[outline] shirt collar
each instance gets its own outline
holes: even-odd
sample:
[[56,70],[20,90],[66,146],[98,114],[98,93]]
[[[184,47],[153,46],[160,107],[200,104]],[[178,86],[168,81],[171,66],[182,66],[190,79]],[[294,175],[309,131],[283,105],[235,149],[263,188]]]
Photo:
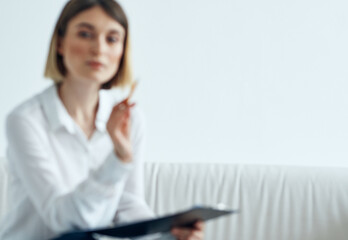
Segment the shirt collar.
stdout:
[[58,95],[57,89],[57,85],[54,84],[47,89],[41,94],[40,98],[43,109],[48,120],[48,122],[52,130],[56,130],[62,127],[64,127],[71,133],[75,133],[76,130],[75,127],[73,120],[68,113],[60,99]]
[[[50,126],[52,130],[56,130],[64,126],[70,133],[76,133],[76,124],[67,111],[63,104],[58,95],[57,87],[58,86],[54,84],[47,89],[41,94],[40,98],[45,114],[47,117]],[[95,124],[98,131],[102,132],[106,132],[106,125],[110,114],[114,104],[120,101],[110,90],[101,90],[99,93],[99,104]]]

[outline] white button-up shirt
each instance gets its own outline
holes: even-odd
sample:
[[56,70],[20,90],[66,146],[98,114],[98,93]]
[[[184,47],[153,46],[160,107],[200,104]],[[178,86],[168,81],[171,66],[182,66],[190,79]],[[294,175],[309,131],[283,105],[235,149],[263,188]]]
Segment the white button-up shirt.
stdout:
[[41,93],[28,100],[10,113],[7,119],[6,128],[8,144],[7,157],[9,164],[9,209],[0,226],[0,240],[46,240],[67,231],[78,229],[90,229],[110,226],[114,221],[129,221],[152,217],[153,215],[144,201],[143,184],[142,157],[144,142],[144,130],[141,115],[135,107],[131,114],[132,127],[131,132],[131,138],[133,146],[133,160],[131,164],[122,163],[115,155],[112,142],[106,130],[106,125],[113,106],[120,100],[115,97],[113,91],[101,90],[99,94],[99,105],[96,120],[96,129],[91,139],[87,139],[81,128],[77,125],[67,112],[58,95],[56,86],[52,85]]

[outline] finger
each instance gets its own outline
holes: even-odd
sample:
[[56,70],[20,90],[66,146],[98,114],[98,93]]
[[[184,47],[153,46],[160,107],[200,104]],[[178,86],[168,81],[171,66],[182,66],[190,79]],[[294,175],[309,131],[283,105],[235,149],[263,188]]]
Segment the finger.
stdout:
[[131,108],[134,107],[136,104],[137,103],[132,103],[128,105],[130,109]]
[[123,110],[127,108],[128,107],[133,107],[137,104],[135,103],[128,103],[128,98],[126,99],[114,106],[113,110]]
[[111,114],[110,113],[109,121],[108,121],[115,129],[118,128],[122,127],[125,122],[129,121],[130,117],[130,109],[126,107],[122,108],[116,107],[118,108],[114,108]]
[[117,105],[124,104],[128,104],[128,98],[125,99],[117,104]]
[[124,116],[124,120],[128,122],[128,121],[130,118],[130,108],[128,105],[124,110],[124,114],[123,112]]
[[123,103],[119,104],[117,109],[121,111],[125,110],[127,108],[127,104]]
[[122,132],[125,132],[125,129],[129,129],[131,127],[124,127],[124,123],[129,122],[130,122],[131,112],[131,108],[135,106],[136,104],[134,103],[129,105],[121,104],[115,106],[110,115],[109,120],[113,123],[114,127],[123,129]]
[[124,135],[129,139],[131,130],[131,123],[128,119],[127,121],[125,121],[123,128]]
[[188,239],[188,237],[190,237],[192,230],[188,228],[175,228],[171,230],[172,235],[176,237],[178,239]]
[[192,239],[196,239],[199,240],[203,239],[204,235],[204,229],[205,225],[203,221],[199,221],[194,224],[194,229],[192,233]]
[[118,104],[115,106],[114,105],[113,111],[122,111],[128,109],[130,107],[132,107],[136,104],[134,103],[129,105],[129,104],[124,101],[122,101],[122,102]]
[[200,221],[199,221],[194,224],[194,228],[200,230],[204,230],[205,225],[204,222]]
[[203,230],[196,230],[192,232],[191,235],[190,239],[195,240],[202,240],[204,238],[204,234]]
[[177,239],[192,240],[199,240],[203,239],[204,233],[204,222],[200,221],[194,224],[193,228],[173,228],[171,232]]
[[113,107],[113,109],[118,108],[122,105],[128,105],[128,101],[127,98],[118,103]]

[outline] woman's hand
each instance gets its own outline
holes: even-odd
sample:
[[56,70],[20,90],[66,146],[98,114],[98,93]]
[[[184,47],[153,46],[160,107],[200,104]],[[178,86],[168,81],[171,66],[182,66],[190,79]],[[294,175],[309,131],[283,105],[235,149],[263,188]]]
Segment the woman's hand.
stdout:
[[202,240],[204,236],[204,223],[202,222],[198,222],[194,224],[193,228],[173,228],[171,231],[172,235],[178,240]]
[[114,107],[110,115],[109,119],[107,123],[107,130],[113,142],[115,152],[122,162],[132,162],[132,145],[130,139],[130,109],[136,104],[128,104],[128,98],[123,101],[115,106]]

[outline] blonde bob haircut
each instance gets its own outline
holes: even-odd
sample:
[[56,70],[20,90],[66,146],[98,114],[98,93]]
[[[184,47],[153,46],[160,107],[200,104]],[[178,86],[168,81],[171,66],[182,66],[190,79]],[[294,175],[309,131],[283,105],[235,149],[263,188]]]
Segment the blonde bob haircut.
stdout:
[[63,62],[63,56],[59,54],[57,50],[58,46],[58,41],[60,38],[64,38],[69,21],[79,13],[95,6],[99,6],[111,17],[121,24],[125,30],[124,47],[123,55],[120,62],[120,65],[116,74],[107,82],[100,87],[103,89],[109,89],[113,87],[125,87],[130,85],[133,81],[131,62],[130,54],[131,54],[130,40],[128,26],[128,21],[126,15],[120,5],[115,0],[70,0],[63,9],[56,24],[51,41],[44,74],[45,78],[51,78],[57,84],[62,82],[67,72]]

